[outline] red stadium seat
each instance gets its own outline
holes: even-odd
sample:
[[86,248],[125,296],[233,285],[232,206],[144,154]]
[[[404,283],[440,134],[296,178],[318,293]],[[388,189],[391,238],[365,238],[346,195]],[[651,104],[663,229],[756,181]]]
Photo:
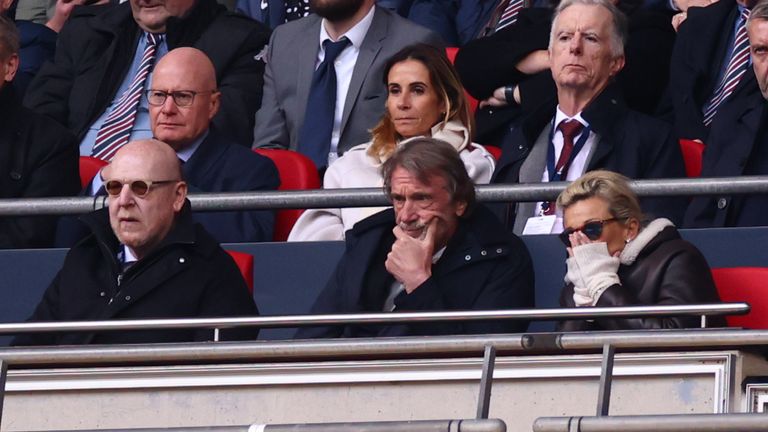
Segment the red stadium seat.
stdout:
[[231,256],[238,267],[247,285],[250,294],[253,294],[254,282],[253,274],[254,264],[254,257],[249,254],[241,252],[227,250],[227,253]]
[[685,165],[686,173],[687,177],[692,178],[698,177],[701,175],[704,144],[697,141],[685,139],[680,139],[679,142]]
[[484,147],[494,158],[497,162],[500,158],[502,153],[502,149],[496,146],[489,145],[485,145]]
[[[474,98],[467,92],[465,90],[465,94],[469,104],[471,112],[474,114],[478,106],[478,101]],[[446,54],[449,60],[453,63],[458,52],[459,48],[457,47],[446,47]]]
[[109,163],[100,159],[88,156],[80,156],[79,161],[79,171],[81,183],[81,188],[85,188],[99,171],[103,167]]
[[752,309],[748,315],[732,316],[725,317],[730,327],[741,327],[753,329],[768,329],[768,267],[736,267],[734,268],[720,268],[712,269],[713,277],[721,300],[728,302],[748,302]]
[[[317,169],[312,160],[302,154],[293,151],[277,149],[254,149],[255,152],[271,159],[275,164],[278,170],[281,182],[279,190],[297,190],[316,189],[320,188],[320,181]],[[277,211],[273,239],[275,241],[286,241],[294,224],[304,210],[290,209]]]

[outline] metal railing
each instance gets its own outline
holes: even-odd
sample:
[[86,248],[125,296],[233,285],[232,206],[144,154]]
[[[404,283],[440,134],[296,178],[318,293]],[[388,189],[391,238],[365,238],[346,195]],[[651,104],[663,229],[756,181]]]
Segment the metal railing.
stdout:
[[38,333],[43,332],[104,331],[192,328],[219,329],[250,326],[263,328],[296,327],[323,325],[366,324],[386,324],[455,321],[476,321],[510,319],[519,320],[550,320],[645,317],[693,316],[716,315],[735,315],[749,313],[750,305],[742,302],[713,304],[571,308],[468,311],[379,313],[274,316],[213,318],[156,319],[84,321],[6,323],[0,325],[0,334]]
[[617,431],[628,432],[753,432],[768,431],[768,416],[764,414],[685,414],[683,415],[661,415],[590,417],[546,417],[538,418],[534,423],[533,432],[613,432]]
[[[318,190],[196,194],[189,197],[195,211],[254,210],[265,209],[385,206],[389,204],[381,189],[375,188],[358,189],[340,189]],[[694,178],[643,180],[632,181],[631,186],[638,196],[682,196],[723,195],[757,193],[768,193],[768,176],[745,176],[726,178]],[[94,197],[0,199],[0,216],[80,214],[104,207],[106,203],[106,197]],[[481,202],[537,201],[555,199],[568,182],[553,182],[515,185],[477,185],[477,198]]]
[[372,422],[323,423],[311,424],[261,424],[234,426],[181,427],[163,428],[102,429],[96,430],[80,430],[76,432],[506,432],[506,424],[500,419],[457,419],[455,420],[427,420]]

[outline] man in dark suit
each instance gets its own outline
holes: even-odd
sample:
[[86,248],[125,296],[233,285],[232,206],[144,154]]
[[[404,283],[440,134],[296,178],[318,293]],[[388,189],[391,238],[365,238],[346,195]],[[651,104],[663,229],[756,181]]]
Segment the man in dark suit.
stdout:
[[[502,155],[492,179],[493,183],[523,183],[573,180],[587,171],[599,168],[612,170],[631,178],[663,178],[684,176],[684,167],[680,150],[669,127],[665,123],[631,110],[626,107],[615,84],[610,83],[624,65],[624,42],[626,38],[626,20],[623,14],[607,1],[564,0],[555,13],[549,48],[550,69],[557,88],[557,104],[545,105],[536,110],[504,141]],[[533,234],[556,233],[562,231],[562,214],[551,202],[508,204],[499,210],[503,219],[516,233]],[[672,199],[644,200],[644,209],[657,215],[680,219],[684,203]]]
[[[757,0],[720,0],[706,7],[691,7],[686,12],[687,17],[679,28],[670,66],[670,83],[669,90],[677,138],[696,140],[706,143],[710,125],[705,121],[705,110],[721,84],[734,49],[738,22],[742,13],[749,13],[749,9],[755,4]],[[719,109],[712,116],[717,116]]]
[[[186,183],[182,180],[178,157],[168,145],[151,140],[133,142],[123,147],[103,172],[106,188],[110,196],[109,207],[86,215],[82,218],[89,228],[89,235],[69,251],[62,267],[48,288],[29,321],[59,321],[246,316],[258,315],[258,310],[234,261],[203,228],[192,221]],[[178,342],[213,340],[213,329],[168,329],[93,333],[85,332],[19,335],[13,342],[17,345]],[[256,339],[258,328],[223,329],[223,339]]]
[[[265,78],[263,104],[257,113],[253,141],[255,147],[284,147],[310,155],[320,169],[333,161],[337,155],[356,145],[370,140],[370,131],[384,112],[384,103],[387,90],[382,77],[384,64],[388,58],[407,45],[423,42],[443,48],[439,36],[398,16],[383,8],[374,5],[374,0],[329,0],[324,2],[310,0],[317,13],[302,19],[282,25],[275,30],[270,41]],[[306,113],[312,88],[313,73],[325,58],[326,45],[340,42],[345,38],[350,41],[340,52],[334,64],[337,89],[333,114],[327,121],[333,123],[329,136],[316,146],[310,148],[302,147],[302,133],[317,134],[319,130],[303,131],[303,125],[319,116],[320,112]]]
[[[763,2],[757,4],[751,12],[747,27],[753,66],[728,102],[724,104],[712,124],[702,164],[702,177],[722,177],[748,175],[768,175],[768,67],[768,4]],[[751,195],[731,195],[697,197],[692,200],[685,215],[685,227],[768,226],[768,197],[764,194]]]
[[[221,134],[211,123],[221,104],[221,94],[216,87],[215,72],[212,63],[202,51],[188,47],[172,50],[158,62],[153,75],[152,88],[147,91],[148,96],[150,122],[155,138],[172,147],[183,164],[182,171],[191,192],[238,192],[276,189],[279,185],[279,176],[273,163],[268,159],[236,144]],[[274,219],[273,211],[266,210],[256,211],[201,212],[193,213],[194,220],[204,226],[209,233],[220,242],[248,242],[271,241]],[[60,226],[58,240],[59,246],[70,246],[87,233],[82,229],[74,230],[71,221],[64,226]],[[89,193],[96,193],[102,186],[101,177],[97,176],[89,187]]]
[[[19,35],[15,26],[8,18],[0,17],[0,119],[0,174],[0,198],[16,198],[49,197],[76,195],[79,187],[77,143],[69,132],[55,122],[22,107],[12,83],[19,66]],[[48,216],[29,217],[0,217],[0,248],[51,247],[53,239],[56,218]]]
[[[448,143],[430,138],[419,138],[401,147],[382,167],[385,190],[394,207],[362,220],[346,235],[346,251],[311,311],[316,314],[331,313],[510,309],[534,307],[533,269],[529,254],[521,240],[506,230],[486,207],[476,203],[474,187],[458,154]],[[349,325],[334,327],[304,328],[297,333],[297,338],[503,333],[526,331],[527,321],[455,321],[455,322],[381,325]]]
[[[81,154],[90,156],[101,128],[121,102],[121,96],[129,92],[143,67],[149,39],[156,43],[153,64],[168,51],[178,47],[195,46],[209,56],[215,67],[218,85],[221,90],[221,110],[213,121],[222,134],[242,145],[250,145],[254,114],[260,105],[264,64],[259,54],[265,47],[270,31],[265,26],[241,15],[228,12],[214,0],[166,0],[159,3],[131,0],[122,4],[83,7],[76,10],[59,35],[55,60],[43,66],[27,92],[25,105],[56,120],[71,130],[80,142]],[[145,97],[139,97],[135,120],[130,130],[130,140],[151,137]],[[148,88],[151,78],[144,80],[143,88]]]
[[[463,46],[457,55],[455,65],[465,87],[474,97],[481,101],[476,117],[476,141],[483,144],[499,145],[510,129],[518,124],[520,119],[557,96],[549,65],[548,47],[553,11],[550,7],[523,8],[518,14],[516,23],[486,37],[476,39]],[[668,14],[638,8],[639,4],[632,1],[619,1],[617,7],[627,14],[629,29],[628,39],[624,51],[627,64],[615,77],[626,103],[630,108],[650,115],[654,114],[668,84],[670,59],[675,37]]]

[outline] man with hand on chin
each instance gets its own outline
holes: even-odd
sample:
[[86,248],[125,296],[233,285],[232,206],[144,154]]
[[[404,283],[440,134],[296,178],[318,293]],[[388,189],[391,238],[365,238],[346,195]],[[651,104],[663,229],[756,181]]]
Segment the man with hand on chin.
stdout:
[[[484,310],[534,307],[534,281],[532,263],[527,250],[519,238],[508,232],[487,208],[475,202],[474,186],[454,148],[442,141],[419,137],[405,144],[381,167],[385,192],[394,206],[361,221],[346,235],[346,251],[331,278],[311,309],[314,314],[343,313],[461,310]],[[384,325],[348,325],[332,327],[302,328],[296,338],[498,333],[526,331],[527,322],[507,321],[471,321]]]

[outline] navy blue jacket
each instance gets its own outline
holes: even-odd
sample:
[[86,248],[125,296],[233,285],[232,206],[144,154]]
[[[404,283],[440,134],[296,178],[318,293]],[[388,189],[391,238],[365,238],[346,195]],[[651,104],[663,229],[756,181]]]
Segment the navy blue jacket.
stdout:
[[[215,130],[210,128],[208,135],[192,156],[182,167],[183,174],[189,185],[190,193],[241,192],[275,190],[280,186],[280,180],[276,167],[271,160],[235,143]],[[273,233],[274,212],[270,210],[254,211],[212,212],[197,212],[193,214],[194,220],[204,226],[211,235],[221,243],[238,242],[254,242],[271,241]]]
[[[531,308],[534,304],[534,275],[530,256],[522,241],[504,229],[494,215],[484,206],[478,204],[469,217],[461,219],[457,230],[439,261],[432,268],[432,276],[410,294],[402,292],[395,298],[395,311],[481,310]],[[374,312],[381,311],[394,279],[385,269],[386,256],[394,242],[393,228],[395,224],[394,210],[388,209],[363,220],[346,233],[346,251],[329,281],[312,308],[312,314]],[[501,333],[524,332],[528,326],[527,321],[466,321],[404,325],[309,327],[298,330],[297,338],[394,336],[417,335]]]
[[[240,192],[274,190],[280,185],[279,175],[273,161],[239,145],[218,133],[211,128],[208,135],[188,161],[182,165],[182,172],[191,193]],[[219,243],[271,241],[273,233],[274,212],[270,210],[254,211],[208,212],[193,212],[193,219],[202,225]],[[56,247],[72,247],[89,233],[86,226],[73,217],[60,219],[56,235]],[[90,190],[90,184],[85,190]]]
[[[659,120],[629,109],[622,100],[616,85],[610,85],[583,111],[582,116],[590,125],[591,131],[598,135],[598,141],[592,152],[586,171],[605,169],[617,172],[632,179],[676,178],[685,176],[684,165],[680,149],[669,125]],[[515,129],[510,139],[505,141],[500,159],[490,183],[518,184],[521,167],[542,131],[552,122],[556,107],[554,103],[543,106],[523,121],[520,127]],[[642,200],[643,209],[654,216],[669,218],[675,222],[681,221],[686,202],[678,198],[652,198]],[[499,215],[512,228],[514,221],[514,206],[504,206],[510,211]]]
[[[712,124],[702,162],[702,177],[725,177],[747,175],[768,175],[768,116],[767,103],[760,91],[752,71],[750,69],[732,95],[720,108]],[[695,197],[691,202],[685,216],[684,227],[695,228],[739,226],[768,226],[768,196],[763,194],[751,195],[723,195]]]

